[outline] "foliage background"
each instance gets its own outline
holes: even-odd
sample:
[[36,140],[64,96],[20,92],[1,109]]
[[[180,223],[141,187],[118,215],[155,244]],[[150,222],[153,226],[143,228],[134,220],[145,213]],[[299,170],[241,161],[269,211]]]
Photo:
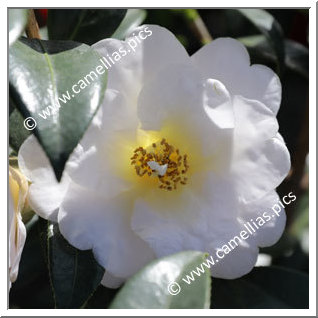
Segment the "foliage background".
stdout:
[[[233,280],[212,279],[211,308],[308,308],[308,275],[309,267],[308,256],[309,252],[308,231],[309,216],[308,179],[309,173],[307,157],[309,150],[309,141],[308,48],[308,10],[300,9],[275,9],[259,11],[226,9],[143,9],[129,10],[129,18],[122,22],[127,10],[59,10],[49,9],[47,21],[44,10],[35,10],[42,39],[72,40],[90,45],[102,38],[110,37],[123,38],[131,27],[144,23],[161,25],[172,31],[191,55],[210,40],[220,37],[233,37],[245,44],[251,56],[252,63],[265,64],[277,72],[282,82],[283,94],[282,103],[278,116],[280,131],[285,140],[292,157],[292,170],[278,190],[282,196],[293,190],[297,197],[296,203],[286,207],[287,219],[287,227],[283,236],[276,245],[260,251],[272,257],[272,266],[263,268],[258,266],[249,274],[239,279]],[[23,216],[27,229],[27,239],[21,261],[18,279],[13,285],[10,291],[10,308],[108,308],[118,291],[97,285],[103,272],[94,261],[90,252],[79,251],[68,245],[53,224],[31,214]],[[9,134],[11,165],[22,141],[26,138],[27,134],[21,130],[21,118],[26,117],[20,105],[14,105],[10,102]],[[78,277],[62,276],[57,272],[62,265],[64,271],[73,272],[75,265],[78,269]],[[187,301],[181,300],[177,306],[184,308],[190,306]],[[78,279],[90,273],[86,283]],[[17,18],[21,25],[25,23],[23,15]],[[55,233],[54,240],[48,233],[48,228]],[[270,28],[264,21],[270,21]]]

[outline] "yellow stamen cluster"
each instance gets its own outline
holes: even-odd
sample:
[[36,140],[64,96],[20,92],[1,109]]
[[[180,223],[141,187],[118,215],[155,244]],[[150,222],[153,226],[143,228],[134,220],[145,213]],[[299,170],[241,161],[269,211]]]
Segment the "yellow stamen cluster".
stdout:
[[[134,150],[134,154],[131,158],[131,165],[133,165],[138,176],[142,177],[145,176],[154,176],[158,178],[159,184],[159,188],[171,191],[177,188],[178,184],[185,185],[187,182],[186,174],[189,169],[187,154],[181,155],[179,149],[178,149],[171,145],[163,138],[160,142],[154,143],[145,149],[143,147],[139,147]],[[168,164],[166,172],[163,176],[159,175],[156,171],[151,169],[147,163],[151,161],[156,161],[160,166]]]

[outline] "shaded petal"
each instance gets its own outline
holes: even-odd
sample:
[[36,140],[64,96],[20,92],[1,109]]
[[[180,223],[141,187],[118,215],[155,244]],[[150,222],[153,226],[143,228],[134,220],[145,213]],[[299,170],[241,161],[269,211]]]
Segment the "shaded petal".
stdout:
[[[197,70],[190,65],[180,64],[175,64],[166,68],[159,72],[157,77],[145,84],[140,94],[138,101],[138,116],[140,120],[142,129],[149,130],[160,130],[168,125],[172,126],[174,130],[173,135],[182,135],[186,150],[192,151],[190,144],[195,144],[203,157],[208,157],[212,158],[216,166],[225,164],[231,158],[232,137],[234,122],[232,103],[228,92],[222,83],[211,79],[203,80]],[[189,146],[185,145],[189,140]]]
[[112,275],[106,271],[102,279],[101,284],[106,287],[111,288],[117,288],[121,286],[125,281],[125,279],[116,277]]
[[63,200],[67,189],[69,184],[69,178],[63,178],[65,182],[58,183],[55,181],[51,183],[35,183],[30,185],[29,192],[29,202],[30,206],[37,214],[43,218],[48,219],[54,222],[57,222],[57,216],[59,207]]
[[204,109],[211,121],[215,123],[218,127],[223,128],[234,128],[234,118],[233,107],[230,95],[226,88],[222,83],[217,80],[213,79],[207,79],[204,84],[204,92],[203,101]]
[[[144,25],[135,29],[133,33],[124,41],[120,41],[115,39],[107,39],[100,41],[93,45],[93,48],[109,60],[109,56],[111,57],[113,52],[119,52],[122,57],[109,68],[107,89],[114,89],[126,95],[131,104],[134,105],[142,85],[146,82],[163,67],[172,63],[187,61],[189,57],[185,49],[172,33],[165,28],[155,25]],[[148,33],[148,37],[138,44],[134,36],[141,33],[139,32],[143,32],[141,36],[145,37]],[[137,43],[136,47],[134,43]]]
[[[254,246],[245,241],[244,241],[238,245],[227,254],[223,253],[224,258],[218,260],[215,265],[211,267],[211,272],[212,276],[225,279],[235,279],[245,275],[250,272],[253,268],[257,260],[259,250],[257,246]],[[216,260],[215,254],[218,249],[222,249],[222,245],[220,245],[216,249],[214,245],[207,249],[207,250],[210,255],[213,255],[215,262]],[[228,246],[228,241],[224,240],[223,243]],[[238,234],[239,232],[233,233],[232,232],[233,236]],[[228,240],[233,239],[229,234]],[[226,247],[223,249],[226,250]]]
[[253,147],[257,144],[276,136],[278,131],[278,123],[274,114],[263,104],[255,100],[249,100],[241,96],[235,96],[233,99],[233,106],[235,119],[234,140],[234,148],[237,148],[236,152],[244,150]]
[[107,138],[108,134],[111,132],[116,132],[124,130],[127,131],[131,130],[132,131],[137,129],[139,124],[137,114],[135,108],[131,106],[125,95],[117,91],[108,88],[105,93],[105,97],[102,106],[101,104],[102,114],[102,124],[101,126],[102,130],[103,138]]
[[245,202],[249,202],[261,198],[266,194],[276,188],[284,179],[287,175],[290,169],[290,156],[287,148],[279,137],[274,137],[262,143],[256,144],[238,155],[236,155],[233,161],[233,181],[236,186],[239,197]]
[[96,129],[95,134],[90,136],[90,142],[91,146],[81,157],[80,164],[80,168],[72,172],[71,176],[73,181],[82,186],[96,191],[102,195],[107,199],[118,194],[120,192],[131,188],[131,184],[125,180],[125,173],[118,174],[118,170],[124,170],[123,166],[129,166],[125,168],[131,169],[130,163],[131,151],[135,149],[133,147],[126,152],[122,151],[131,141],[135,142],[136,131],[138,126],[138,122],[136,112],[131,108],[124,95],[114,90],[107,89],[103,103],[100,110],[101,122],[100,126]]
[[217,126],[221,128],[234,128],[234,117],[232,104],[230,95],[225,86],[219,81],[212,79],[203,79],[197,69],[189,64],[177,63],[161,70],[153,80],[145,84],[140,94],[138,102],[138,116],[141,121],[142,128],[156,130],[160,128],[164,120],[170,117],[181,115],[188,111],[193,112],[192,116],[201,115],[205,115]]
[[80,165],[80,169],[78,169],[72,173],[72,181],[81,186],[95,192],[105,198],[103,199],[108,199],[117,195],[122,192],[130,189],[132,185],[128,181],[115,174],[109,161],[113,161],[117,158],[112,158],[112,143],[108,142],[106,145],[99,147],[93,147],[82,156]]
[[131,229],[130,224],[132,202],[130,197],[121,196],[108,201],[87,189],[72,184],[69,188],[59,212],[58,217],[60,231],[67,240],[74,246],[83,250],[88,249],[92,249],[96,259],[105,269],[110,274],[119,278],[126,278],[132,275],[147,263],[153,258],[153,252],[146,243],[139,238]]
[[8,242],[9,246],[9,266],[10,286],[11,288],[11,282],[13,282],[17,279],[20,261],[24,245],[26,238],[26,230],[21,218],[21,214],[17,211],[14,210],[14,205],[12,195],[10,190],[9,195],[8,219],[9,221],[9,238]]
[[227,88],[232,95],[241,95],[249,99],[258,100],[267,106],[275,114],[277,114],[281,100],[281,84],[277,75],[268,67],[261,65],[254,65],[250,66],[250,60],[249,55],[246,49],[239,41],[229,38],[219,38],[204,46],[191,57],[194,64],[198,66],[206,78],[214,78],[222,82]]
[[51,180],[55,179],[55,176],[53,170],[50,165],[49,160],[40,145],[35,136],[31,135],[24,141],[19,150],[18,157],[18,161],[20,170],[26,177],[30,182],[45,182],[45,180]]
[[48,159],[45,153],[35,137],[31,134],[24,142],[21,146],[19,151],[18,158],[19,167],[21,171],[32,184],[29,186],[29,203],[32,209],[43,218],[56,222],[57,213],[70,181],[69,173],[77,169],[81,157],[83,152],[81,146],[78,146],[71,155],[65,167],[61,181],[57,182],[55,175]]
[[[198,192],[191,189],[184,189],[179,195],[176,202],[173,201],[174,197],[169,200],[169,196],[174,194],[169,192],[165,197],[161,197],[157,202],[148,197],[144,199],[140,198],[136,200],[132,220],[132,227],[134,231],[152,247],[158,257],[164,256],[184,250],[199,250],[205,252],[208,243],[218,244],[226,234],[233,232],[232,228],[237,228],[236,216],[238,212],[237,207],[230,184],[225,180],[212,173],[210,173],[202,188]],[[199,174],[198,179],[203,177]]]
[[[231,231],[227,231],[227,237],[223,236],[222,242],[216,243],[211,243],[208,247],[208,251],[213,257],[216,262],[211,269],[212,276],[229,279],[233,279],[241,277],[251,271],[257,261],[258,247],[266,247],[275,244],[281,236],[284,230],[286,221],[286,216],[283,208],[277,203],[279,198],[276,192],[272,191],[261,199],[248,204],[241,203],[239,209],[237,225]],[[220,259],[216,257],[216,251],[223,248],[221,254],[225,257]],[[272,207],[276,205],[281,208],[276,208],[277,215],[273,212]],[[242,236],[247,239],[243,239],[240,235],[241,231],[247,232]],[[248,226],[253,226],[254,232],[251,228],[249,233]],[[224,253],[224,249],[229,252]],[[250,225],[246,225],[248,221]],[[237,245],[233,242],[235,241]]]
[[197,70],[189,65],[177,63],[161,70],[153,80],[146,83],[143,87],[138,100],[138,117],[141,123],[141,128],[148,130],[159,130],[167,118],[173,118],[187,116],[190,111],[195,117],[196,114],[204,115],[203,104],[203,80]]
[[284,208],[277,202],[280,200],[276,191],[271,191],[262,198],[248,204],[243,204],[239,215],[239,219],[242,224],[248,222],[252,222],[256,223],[259,228],[257,230],[254,234],[252,238],[257,246],[261,247],[265,247],[270,246],[274,244],[278,241],[282,234],[284,230],[286,222],[286,216]]

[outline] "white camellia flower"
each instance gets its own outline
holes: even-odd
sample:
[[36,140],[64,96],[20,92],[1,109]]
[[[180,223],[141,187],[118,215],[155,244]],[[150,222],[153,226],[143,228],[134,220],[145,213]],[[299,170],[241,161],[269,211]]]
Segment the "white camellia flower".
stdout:
[[9,277],[10,279],[9,286],[11,289],[11,283],[17,279],[20,261],[26,237],[26,230],[21,218],[21,213],[26,203],[28,190],[28,182],[20,172],[16,168],[9,167],[9,211],[8,215],[9,227]]
[[[185,250],[200,250],[211,254],[243,230],[243,224],[260,216],[279,200],[275,190],[290,170],[289,153],[279,132],[276,116],[281,100],[281,84],[275,73],[263,65],[251,65],[247,50],[238,41],[228,38],[218,38],[190,57],[172,33],[162,27],[151,25],[139,27],[125,42],[114,39],[102,40],[93,46],[103,57],[122,50],[130,51],[129,41],[142,31],[149,34],[134,50],[115,63],[109,71],[108,85],[104,102],[89,128],[67,164],[61,183],[57,183],[48,160],[35,139],[29,136],[19,151],[19,166],[32,183],[30,190],[30,204],[39,215],[57,222],[61,232],[70,243],[80,249],[92,249],[97,261],[107,270],[102,283],[113,288],[132,275],[152,259]],[[212,276],[233,279],[248,273],[256,262],[259,248],[274,244],[282,234],[285,224],[285,214],[282,210],[280,215],[267,222],[250,238],[242,242],[216,265],[211,268]]]

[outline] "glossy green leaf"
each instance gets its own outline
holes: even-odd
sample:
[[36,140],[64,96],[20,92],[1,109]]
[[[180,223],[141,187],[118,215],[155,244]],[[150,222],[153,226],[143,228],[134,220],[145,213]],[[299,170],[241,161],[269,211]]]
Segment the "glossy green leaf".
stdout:
[[80,251],[69,244],[60,233],[57,224],[48,222],[48,260],[50,276],[55,298],[56,308],[80,308],[97,288],[101,281],[104,274],[104,270],[96,261],[91,250],[87,251]]
[[255,267],[252,272],[241,278],[233,280],[213,279],[213,286],[211,304],[211,308],[216,309],[287,309],[308,308],[309,300],[309,282],[308,275],[298,271],[273,266],[273,267]]
[[267,43],[266,41],[266,37],[263,35],[250,35],[252,36],[248,36],[237,38],[237,40],[244,44],[246,47],[250,47],[254,48],[257,47],[261,45],[265,45]]
[[[9,64],[10,98],[25,118],[32,116],[37,124],[33,131],[49,158],[58,180],[61,178],[66,161],[80,140],[101,103],[106,89],[107,73],[99,74],[95,68],[101,65],[99,54],[86,45],[68,41],[46,41],[24,39],[16,42],[10,49]],[[75,90],[80,93],[75,93],[71,88],[76,84]],[[13,129],[21,129],[21,127],[13,127]],[[82,90],[79,89],[82,84]]]
[[146,17],[146,10],[142,9],[128,9],[126,14],[124,18],[117,29],[112,36],[114,38],[120,39],[120,40],[124,39],[137,27],[142,24]]
[[[210,271],[204,267],[205,271],[199,276],[193,275],[194,281],[189,284],[182,279],[192,282],[186,277],[206,260],[206,254],[199,252],[187,251],[159,259],[152,262],[131,278],[117,294],[110,308],[177,308],[209,308],[209,304],[211,285]],[[176,293],[174,296],[169,292]],[[179,290],[179,294],[175,292]]]
[[8,19],[9,23],[9,45],[11,46],[19,37],[22,34],[27,23],[28,15],[28,10],[26,9],[9,9],[9,15]]
[[65,9],[49,9],[48,14],[48,29],[49,39],[56,40],[72,40],[85,43],[91,45],[101,40],[111,36],[120,24],[126,13],[126,9],[71,9],[73,10]]
[[240,13],[248,19],[252,24],[258,28],[261,33],[263,33],[273,48],[276,55],[278,63],[277,64],[278,68],[278,72],[280,73],[284,72],[285,58],[284,37],[282,29],[278,22],[274,18],[271,14],[266,11],[262,9],[237,9]]

